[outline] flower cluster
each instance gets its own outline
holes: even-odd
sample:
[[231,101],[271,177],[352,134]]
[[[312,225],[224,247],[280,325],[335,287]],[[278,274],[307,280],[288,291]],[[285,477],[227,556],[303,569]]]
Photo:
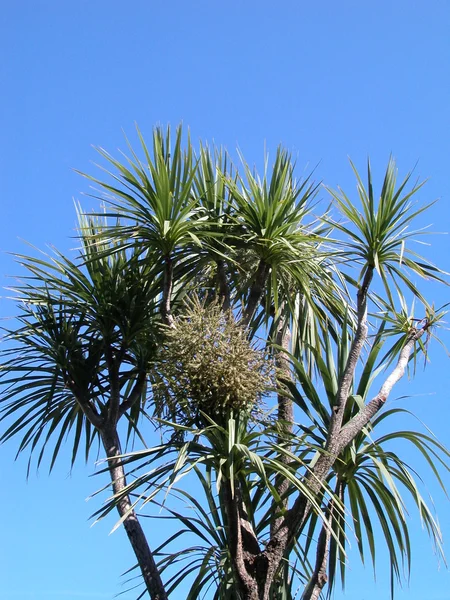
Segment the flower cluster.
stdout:
[[235,319],[230,311],[225,313],[217,303],[206,305],[195,298],[186,305],[185,313],[179,318],[175,329],[168,329],[159,354],[159,360],[154,375],[154,397],[158,414],[186,425],[206,426],[205,415],[216,421],[232,411],[250,411],[273,384],[273,364],[264,351],[257,349],[248,339],[247,332]]

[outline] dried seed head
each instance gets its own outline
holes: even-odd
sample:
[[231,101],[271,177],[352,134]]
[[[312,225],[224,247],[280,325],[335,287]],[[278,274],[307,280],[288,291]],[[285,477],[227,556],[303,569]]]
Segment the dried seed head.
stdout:
[[215,421],[226,415],[230,410],[239,411],[250,411],[273,384],[273,364],[264,351],[257,349],[249,342],[245,329],[236,321],[231,313],[225,314],[216,302],[206,306],[195,297],[186,306],[185,314],[178,320],[176,329],[167,331],[165,340],[160,352],[160,358],[154,378],[155,382],[154,389],[155,402],[158,415],[171,418],[182,424],[193,425],[204,425],[203,412]]

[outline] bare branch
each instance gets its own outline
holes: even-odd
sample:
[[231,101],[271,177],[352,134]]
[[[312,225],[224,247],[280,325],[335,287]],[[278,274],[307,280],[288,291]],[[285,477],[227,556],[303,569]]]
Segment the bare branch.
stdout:
[[231,307],[230,296],[230,292],[226,274],[225,263],[223,260],[217,260],[216,264],[217,266],[217,276],[219,291],[219,300],[221,304],[224,311],[228,311]]
[[[339,443],[344,411],[357,364],[368,333],[367,320],[367,302],[368,292],[373,276],[373,267],[369,266],[357,295],[358,305],[357,315],[358,321],[357,328],[343,375],[340,381],[334,409],[331,418],[329,433],[324,451],[317,461],[313,469],[306,474],[305,479],[312,494],[318,493],[323,486],[324,481],[339,452]],[[272,554],[280,560],[287,546],[296,539],[301,528],[308,516],[312,507],[311,503],[304,494],[299,493],[292,507],[279,522],[267,546],[266,553]]]
[[120,363],[120,359],[116,354],[116,352],[111,345],[107,345],[105,352],[106,360],[108,371],[108,376],[110,388],[109,397],[107,405],[108,406],[107,419],[108,424],[115,426],[117,423],[119,417],[120,397],[120,380],[119,375]]
[[105,422],[104,418],[98,413],[97,409],[93,403],[87,398],[85,396],[76,383],[68,376],[66,383],[67,387],[70,389],[73,394],[76,401],[80,407],[84,414],[88,420],[96,429],[100,430],[104,427]]
[[[241,587],[246,599],[251,600],[258,600],[259,596],[258,591],[255,585],[255,581],[248,568],[254,556],[260,553],[260,551],[256,537],[251,529],[250,531],[243,525],[241,517],[242,511],[240,507],[242,503],[238,489],[238,484],[235,488],[235,494],[232,493],[230,481],[225,481],[222,487],[222,496],[228,521],[228,528],[230,543],[230,549],[234,564]],[[251,544],[252,550],[250,557],[244,546],[248,544],[248,537],[255,541]]]
[[82,400],[79,396],[75,396],[78,403],[86,417],[94,427],[100,430],[104,425],[104,420],[99,414],[95,406],[88,400]]
[[250,323],[255,313],[263,292],[270,270],[270,266],[261,259],[253,278],[253,282],[251,287],[247,304],[243,316],[243,326],[247,327]]
[[400,352],[396,366],[385,380],[378,393],[357,415],[342,428],[339,438],[339,452],[349,444],[354,438],[369,422],[384,405],[395,384],[402,378],[405,372],[410,356],[415,344],[429,327],[426,325],[420,329],[413,328],[408,336],[405,344]]
[[114,494],[117,498],[117,509],[131,545],[138,561],[147,589],[152,600],[169,600],[166,592],[157,566],[143,530],[128,495],[123,492],[127,484],[123,464],[119,457],[122,453],[119,439],[116,428],[112,427],[100,432],[108,460],[108,465]]
[[160,309],[160,312],[164,323],[171,328],[175,328],[175,322],[171,310],[171,298],[173,286],[173,262],[171,256],[166,256],[164,260],[164,276],[162,298]]
[[[292,373],[287,353],[290,349],[291,332],[284,318],[281,318],[278,324],[278,329],[276,337],[276,343],[281,349],[276,350],[275,362],[278,373],[278,391],[277,395],[278,403],[277,422],[279,429],[279,433],[277,441],[277,445],[286,445],[292,434],[294,417],[293,412],[293,405],[291,397],[287,391],[284,382],[292,381]],[[278,475],[275,482],[275,486],[280,497],[285,495],[289,486],[289,482],[285,477]],[[287,509],[288,507],[288,499],[284,497],[281,507],[274,502],[273,507],[273,511],[274,517],[281,508]],[[276,531],[282,520],[282,517],[276,517],[271,524],[271,535]],[[283,453],[277,458],[280,462],[285,464],[289,463],[289,458]]]
[[[428,324],[421,329],[413,329],[400,353],[396,366],[385,381],[376,397],[372,400],[347,424],[338,431],[330,444],[316,462],[314,469],[308,472],[305,478],[312,494],[318,493],[329,471],[339,454],[352,440],[381,408],[384,404],[393,387],[403,376],[412,350],[415,344],[428,328]],[[286,537],[288,545],[295,537],[308,516],[311,509],[311,504],[303,494],[299,494],[291,509],[287,513],[277,531],[268,545],[268,550],[279,547]]]
[[140,372],[136,380],[135,384],[127,400],[123,401],[120,406],[119,411],[119,418],[129,410],[135,403],[139,401],[142,395],[144,388],[146,380],[146,373]]
[[368,333],[367,318],[367,304],[368,292],[373,276],[374,267],[368,265],[364,279],[357,293],[357,327],[345,368],[340,381],[337,395],[332,417],[327,444],[327,448],[333,445],[337,432],[339,432],[342,424],[342,420],[346,404],[354,377],[354,374]]
[[[323,588],[326,584],[328,579],[327,574],[328,562],[333,521],[335,509],[335,499],[333,498],[328,502],[327,513],[327,519],[323,522],[317,543],[316,560],[314,571],[310,581],[302,597],[302,600],[318,600]],[[337,496],[342,504],[344,499],[344,485],[338,481],[335,490],[335,496]]]

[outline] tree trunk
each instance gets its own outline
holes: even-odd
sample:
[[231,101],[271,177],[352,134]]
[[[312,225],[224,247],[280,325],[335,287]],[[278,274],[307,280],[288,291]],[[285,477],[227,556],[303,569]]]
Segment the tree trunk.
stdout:
[[[327,575],[331,536],[336,510],[335,509],[335,499],[333,498],[328,502],[327,513],[327,517],[322,526],[318,540],[316,555],[316,562],[314,571],[310,581],[302,597],[302,600],[319,600],[322,591],[328,580]],[[344,484],[338,481],[336,485],[334,494],[343,505],[344,493]]]
[[[125,495],[120,500],[117,507],[120,517],[123,518],[123,524],[129,540],[136,557],[144,579],[145,584],[152,600],[168,600],[168,598],[152,553],[149,547],[147,540],[140,523],[134,510],[131,509],[131,504],[129,496]],[[100,431],[103,443],[108,459],[114,459],[108,461],[113,490],[114,494],[120,494],[126,486],[126,482],[124,470],[120,459],[114,458],[121,454],[120,441],[115,427],[109,430]]]
[[245,327],[249,326],[252,320],[263,293],[264,289],[270,270],[270,266],[261,259],[253,278],[253,282],[250,290],[247,305],[243,313],[243,326]]
[[225,312],[229,311],[231,307],[230,296],[230,292],[228,284],[225,263],[223,260],[217,260],[216,264],[217,268],[217,275],[219,294],[219,301],[222,307]]
[[229,548],[232,559],[233,568],[236,576],[236,584],[239,591],[239,597],[243,600],[259,600],[258,588],[257,581],[253,573],[250,572],[254,557],[260,553],[260,549],[257,543],[251,525],[247,522],[246,517],[242,518],[243,507],[239,487],[238,481],[235,481],[234,495],[232,492],[230,481],[224,481],[221,487],[221,498],[223,501],[226,515],[228,540]]
[[[276,338],[276,344],[284,350],[276,349],[275,362],[278,374],[278,389],[277,393],[278,403],[277,420],[280,430],[277,442],[280,446],[285,446],[289,451],[292,445],[288,443],[292,435],[294,418],[293,405],[289,390],[286,387],[286,382],[291,381],[292,377],[290,362],[287,354],[290,350],[290,345],[291,335],[290,330],[283,317],[279,322]],[[288,499],[286,496],[282,501],[282,505],[278,506],[274,502],[273,507],[274,520],[271,525],[271,536],[277,531],[278,527],[283,520],[283,516],[276,516],[277,513],[288,508]],[[277,475],[275,482],[275,486],[281,498],[285,495],[289,487],[289,481],[284,475]],[[280,453],[278,460],[283,464],[288,465],[290,460],[285,454]]]
[[164,259],[164,275],[162,297],[160,309],[161,315],[164,322],[167,325],[171,328],[175,328],[175,322],[171,310],[171,300],[173,285],[173,262],[171,256],[166,256]]

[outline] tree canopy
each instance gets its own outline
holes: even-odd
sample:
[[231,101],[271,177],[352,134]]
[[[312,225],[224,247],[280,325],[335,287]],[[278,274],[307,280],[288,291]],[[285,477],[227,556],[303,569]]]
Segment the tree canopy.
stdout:
[[[16,325],[5,333],[0,372],[2,420],[6,423],[1,440],[18,437],[18,453],[27,452],[40,465],[47,455],[52,469],[63,443],[72,443],[72,464],[81,451],[87,461],[100,450],[106,456],[113,494],[98,516],[116,508],[134,551],[145,587],[141,595],[163,600],[182,588],[190,598],[267,600],[300,597],[309,600],[331,592],[339,577],[345,581],[347,539],[355,537],[361,559],[375,561],[379,533],[390,555],[392,586],[411,565],[411,546],[405,505],[412,503],[441,553],[441,533],[416,471],[402,458],[401,449],[410,446],[422,457],[443,490],[449,452],[429,431],[389,428],[396,415],[410,416],[406,408],[384,406],[395,386],[421,355],[427,360],[429,342],[436,336],[446,309],[427,300],[420,279],[446,284],[446,273],[416,252],[414,243],[426,233],[420,220],[429,205],[415,202],[423,183],[412,183],[411,174],[398,181],[396,163],[390,158],[379,193],[375,191],[370,162],[364,180],[352,163],[357,185],[357,197],[317,185],[310,176],[297,181],[292,156],[280,146],[272,163],[267,156],[261,175],[242,158],[237,167],[224,150],[202,144],[196,150],[180,126],[175,133],[156,127],[150,149],[139,132],[140,156],[129,144],[129,155],[117,160],[101,148],[103,177],[88,175],[99,210],[89,215],[78,209],[80,249],[73,258],[58,252],[16,258],[27,270],[15,289],[20,309]],[[165,516],[179,522],[180,532],[155,545],[151,528],[144,527],[139,513],[163,506]],[[332,204],[320,213],[319,192],[328,194]],[[181,533],[197,542],[183,549]],[[134,452],[130,442],[140,440],[144,449]],[[179,507],[179,498],[186,501],[185,513]],[[121,437],[120,421],[128,423]],[[149,445],[149,424],[155,432]]]

